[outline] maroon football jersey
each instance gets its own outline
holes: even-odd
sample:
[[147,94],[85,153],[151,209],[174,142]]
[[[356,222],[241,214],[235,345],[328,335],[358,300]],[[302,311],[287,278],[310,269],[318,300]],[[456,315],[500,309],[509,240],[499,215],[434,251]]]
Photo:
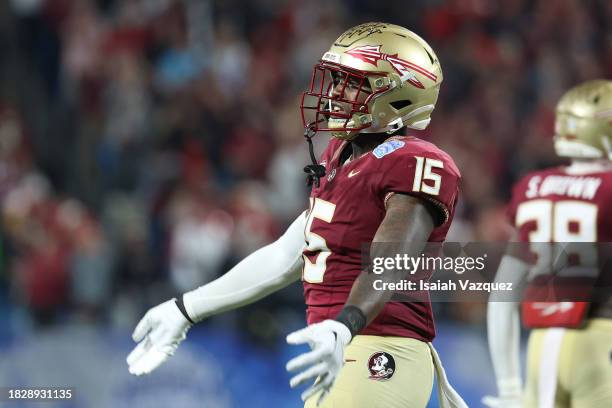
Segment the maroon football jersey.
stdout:
[[524,177],[514,186],[512,198],[508,210],[510,220],[518,229],[521,242],[612,242],[612,171],[605,171],[576,175],[567,173],[567,167],[557,167],[530,173]]
[[[339,162],[342,151],[347,146],[347,142],[332,138],[322,156],[321,164],[326,167],[326,176],[320,179],[320,187],[312,187],[306,230],[307,247],[304,251],[304,264],[303,276],[308,325],[337,316],[345,303],[354,282],[362,270],[362,245],[370,245],[377,230],[385,215],[386,201],[392,193],[403,193],[420,197],[434,204],[440,213],[439,222],[429,237],[429,241],[439,242],[444,240],[452,220],[457,199],[460,174],[451,157],[432,144],[414,137],[392,137],[370,152],[345,164]],[[431,303],[388,302],[377,317],[361,334],[372,335],[409,337],[431,342],[435,334]]]
[[[524,295],[526,300],[522,305],[523,323],[528,327],[580,327],[588,311],[587,303],[566,301],[562,302],[546,301],[542,294],[553,297],[573,288],[583,298],[587,295],[597,277],[596,252],[580,253],[586,251],[598,251],[586,245],[572,247],[576,252],[566,248],[569,257],[575,257],[580,267],[567,267],[560,271],[552,271],[550,266],[556,255],[551,246],[532,243],[612,242],[612,171],[605,171],[575,174],[566,167],[556,167],[549,169],[533,172],[521,179],[513,188],[513,195],[508,210],[511,223],[517,228],[520,242],[531,242],[530,249],[535,256],[530,259],[532,263],[528,278],[529,283]],[[585,259],[596,259],[592,265],[585,265]]]

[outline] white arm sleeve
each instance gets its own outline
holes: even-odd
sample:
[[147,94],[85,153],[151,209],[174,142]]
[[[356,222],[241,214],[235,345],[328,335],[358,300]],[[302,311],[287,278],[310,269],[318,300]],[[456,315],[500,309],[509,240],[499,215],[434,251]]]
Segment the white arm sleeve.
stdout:
[[[496,377],[499,395],[503,396],[521,395],[522,387],[520,368],[520,323],[518,303],[509,301],[497,302],[493,300],[488,302],[487,325],[489,348]],[[513,256],[506,255],[502,259],[497,272],[496,281],[501,282],[512,282],[514,287],[518,287],[528,271],[528,265]]]
[[252,253],[222,276],[207,284],[184,294],[183,299],[186,311],[191,318],[197,322],[209,316],[233,309],[256,301],[282,288],[299,279],[301,275],[302,257],[302,251],[305,246],[304,230],[306,223],[306,211],[294,221],[283,235],[276,241]]

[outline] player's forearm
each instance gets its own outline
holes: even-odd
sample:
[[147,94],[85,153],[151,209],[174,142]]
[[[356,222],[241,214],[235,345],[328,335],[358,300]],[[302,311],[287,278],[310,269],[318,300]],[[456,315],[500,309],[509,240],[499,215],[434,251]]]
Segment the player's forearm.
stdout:
[[303,232],[305,223],[305,217],[303,213],[292,224],[279,240],[256,251],[247,257],[222,276],[214,281],[184,295],[183,300],[187,314],[193,321],[199,321],[209,316],[237,308],[256,301],[282,288],[299,279],[301,272],[301,253],[304,246]]
[[[408,278],[410,276],[403,270],[387,270],[379,275],[375,274],[368,270],[362,272],[353,285],[346,306],[352,306],[356,307],[363,312],[366,318],[366,325],[371,323],[382,310],[387,302],[391,300],[394,292],[390,290],[376,290],[375,287],[388,287],[388,283],[396,283]],[[385,242],[373,243],[370,254],[372,259],[377,258],[395,258],[398,253],[405,254],[409,257],[418,257],[427,243],[424,241],[410,241],[399,244],[393,244],[389,242]],[[378,281],[376,285],[374,281]]]
[[[434,226],[433,218],[427,208],[420,199],[396,193],[388,202],[387,214],[376,233],[370,248],[370,258],[393,258],[398,254],[405,254],[410,257],[416,257],[420,255]],[[375,290],[374,281],[380,280],[384,283],[398,282],[406,277],[406,271],[388,270],[379,275],[372,274],[369,267],[368,270],[363,271],[354,283],[344,308],[337,320],[348,323],[352,333],[355,334],[373,321],[393,295],[392,290]],[[350,323],[353,319],[356,324]]]
[[[496,377],[499,395],[520,395],[522,385],[520,373],[520,321],[518,303],[513,301],[498,301],[493,297],[488,304],[487,317],[487,325],[489,348]],[[503,282],[513,282],[515,287],[519,287],[528,267],[521,261],[511,256],[506,255],[502,260],[496,276],[496,281]]]
[[520,324],[517,304],[513,302],[489,302],[487,313],[489,348],[496,377],[499,395],[504,395],[519,394],[522,386],[521,382],[519,356],[520,352]]

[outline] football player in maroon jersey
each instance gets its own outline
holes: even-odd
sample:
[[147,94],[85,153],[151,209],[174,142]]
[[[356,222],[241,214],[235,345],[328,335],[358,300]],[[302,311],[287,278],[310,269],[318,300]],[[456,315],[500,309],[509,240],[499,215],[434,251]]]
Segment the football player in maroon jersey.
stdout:
[[287,370],[299,372],[291,380],[292,388],[311,380],[312,385],[301,395],[307,406],[364,407],[426,407],[431,392],[435,370],[438,374],[441,398],[451,407],[467,407],[449,384],[431,342],[435,332],[430,301],[402,302],[393,300],[391,291],[375,290],[374,279],[390,282],[398,280],[402,272],[392,270],[382,275],[372,275],[362,259],[362,245],[369,245],[371,257],[394,257],[398,252],[418,257],[427,241],[439,242],[444,240],[452,220],[457,199],[460,174],[451,157],[432,144],[411,136],[398,136],[405,128],[424,129],[428,124],[437,99],[442,77],[440,64],[433,50],[423,39],[405,28],[386,23],[368,23],[351,28],[340,36],[314,67],[310,87],[303,95],[301,106],[307,140],[320,131],[329,131],[333,136],[320,159],[316,160],[309,142],[314,163],[304,168],[312,185],[309,209],[299,216],[277,241],[253,253],[217,280],[151,309],[136,327],[133,337],[139,343],[128,358],[130,372],[137,375],[150,372],[172,355],[192,324],[209,316],[253,302],[301,278],[304,284],[308,326],[286,337],[290,344],[308,343],[312,350],[289,361]]
[[[563,246],[566,252],[576,250],[580,260],[588,259],[602,278],[598,265],[596,243],[612,242],[612,123],[612,80],[593,80],[569,89],[556,106],[555,149],[558,156],[571,158],[571,165],[531,172],[515,185],[509,209],[510,219],[515,228],[514,241],[528,243],[530,250],[537,255],[536,262],[529,263],[525,257],[506,255],[499,267],[496,280],[518,284],[527,279],[526,296],[534,287],[538,279],[553,272],[572,282],[591,279],[586,272],[594,268],[572,268],[581,276],[571,276],[569,268],[560,271],[549,271],[551,251],[556,251]],[[515,302],[490,302],[488,312],[488,330],[490,351],[497,380],[498,397],[486,397],[483,401],[488,407],[501,408],[527,407],[532,408],[564,407],[593,408],[612,407],[612,372],[610,340],[612,336],[612,300],[605,295],[596,302],[574,301],[555,302],[527,301],[522,302],[523,325],[532,328],[528,348],[526,388],[522,389],[519,358],[519,304]],[[566,243],[583,243],[570,246]]]

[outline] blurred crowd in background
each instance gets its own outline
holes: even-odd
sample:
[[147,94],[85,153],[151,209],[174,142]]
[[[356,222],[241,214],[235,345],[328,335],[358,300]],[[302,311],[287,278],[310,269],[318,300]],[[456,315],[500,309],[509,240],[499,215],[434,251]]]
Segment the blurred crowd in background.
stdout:
[[[307,205],[308,192],[302,167],[309,162],[299,114],[299,96],[309,80],[313,64],[346,28],[365,21],[386,21],[405,26],[424,37],[437,52],[445,74],[440,96],[429,130],[412,134],[430,140],[452,155],[463,175],[462,194],[449,240],[503,241],[508,234],[503,211],[512,183],[524,172],[556,163],[552,148],[554,105],[565,89],[587,79],[612,77],[612,2],[573,0],[436,1],[300,0],[13,0],[0,2],[0,195],[2,254],[0,298],[31,327],[42,327],[72,319],[130,327],[147,307],[214,279],[246,255],[274,239]],[[233,317],[260,340],[287,330],[277,323],[280,316],[304,320],[299,284]],[[439,317],[464,322],[482,321],[483,306],[455,305],[439,312]],[[321,153],[327,140],[320,135],[315,149]]]

